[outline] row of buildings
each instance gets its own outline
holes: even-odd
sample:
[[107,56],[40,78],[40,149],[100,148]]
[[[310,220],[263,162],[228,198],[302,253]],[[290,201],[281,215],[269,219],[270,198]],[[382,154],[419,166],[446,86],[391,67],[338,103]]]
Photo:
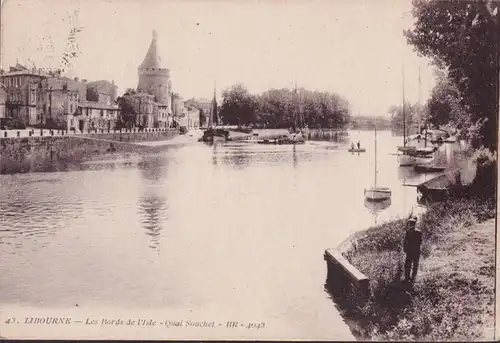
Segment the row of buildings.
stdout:
[[178,95],[173,92],[169,69],[163,67],[158,52],[156,31],[153,35],[149,48],[143,61],[138,68],[138,88],[123,95],[122,99],[126,99],[131,105],[126,111],[133,113],[123,113],[124,107],[119,105],[116,86],[113,81],[101,80],[90,82],[84,79],[64,77],[60,71],[31,68],[18,64],[7,71],[0,70],[0,118],[8,118],[29,126],[43,126],[73,130],[113,129],[126,118],[133,118],[135,127],[160,128],[183,126],[190,128],[211,125],[212,112],[217,109],[215,94],[213,100],[201,99],[190,99],[185,101]]

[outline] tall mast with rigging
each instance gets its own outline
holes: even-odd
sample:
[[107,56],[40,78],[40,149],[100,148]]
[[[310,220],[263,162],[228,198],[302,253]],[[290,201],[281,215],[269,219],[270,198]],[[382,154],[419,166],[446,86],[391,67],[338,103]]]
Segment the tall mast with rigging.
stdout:
[[405,104],[405,93],[404,66],[402,69],[402,89],[403,105],[402,109],[403,115],[403,134],[404,142],[403,146],[406,147],[406,123]]
[[375,130],[375,163],[375,167],[374,184],[375,189],[377,186],[377,132],[376,125],[374,126]]

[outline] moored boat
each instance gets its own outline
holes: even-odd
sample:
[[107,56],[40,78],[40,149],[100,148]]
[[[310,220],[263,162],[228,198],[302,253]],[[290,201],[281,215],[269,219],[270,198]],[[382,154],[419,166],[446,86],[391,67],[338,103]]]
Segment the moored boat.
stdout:
[[434,160],[434,157],[431,155],[425,155],[421,156],[414,156],[412,157],[414,161],[414,165],[427,165],[431,164]]
[[422,165],[418,164],[414,166],[414,170],[418,172],[425,172],[423,173],[432,172],[441,172],[445,170],[447,168],[443,167],[439,167],[434,165]]
[[357,148],[352,148],[348,149],[348,152],[366,152],[366,149],[364,148],[357,149]]
[[364,194],[365,192],[365,199],[375,201],[380,200],[385,200],[390,198],[392,194],[391,190],[387,187],[372,187],[369,189],[365,189]]
[[377,131],[375,126],[375,146],[374,151],[375,159],[374,182],[373,187],[364,190],[364,195],[366,200],[371,201],[380,201],[385,200],[391,198],[392,193],[390,188],[377,186]]
[[215,129],[209,128],[203,132],[203,136],[200,140],[204,142],[225,141],[228,139],[228,132],[227,130],[219,129]]
[[417,186],[417,191],[424,197],[428,199],[435,200],[439,200],[447,197],[451,195],[458,194],[466,189],[467,185],[462,184],[461,169],[457,169],[452,171],[444,173]]
[[398,160],[399,166],[412,166],[415,164],[415,160],[413,156],[412,156],[407,153],[403,153],[398,155]]

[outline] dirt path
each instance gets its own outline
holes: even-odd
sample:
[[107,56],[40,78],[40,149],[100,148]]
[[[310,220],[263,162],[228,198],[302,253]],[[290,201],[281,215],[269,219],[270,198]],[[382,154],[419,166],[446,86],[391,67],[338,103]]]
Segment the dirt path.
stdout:
[[442,280],[440,285],[455,292],[453,296],[466,311],[463,316],[465,329],[470,332],[476,332],[481,340],[492,340],[494,336],[495,261],[495,219],[491,219],[484,222],[467,226],[458,224],[455,230],[447,234],[442,241],[430,252],[430,256],[422,261],[421,274],[422,279],[435,280]]

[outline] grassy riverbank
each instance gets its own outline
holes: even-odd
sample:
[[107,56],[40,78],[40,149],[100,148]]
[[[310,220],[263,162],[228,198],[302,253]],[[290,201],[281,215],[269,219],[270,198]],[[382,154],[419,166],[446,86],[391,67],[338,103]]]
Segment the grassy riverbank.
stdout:
[[388,340],[464,340],[493,339],[494,318],[495,232],[495,207],[492,201],[473,199],[460,199],[432,205],[422,217],[419,224],[424,238],[418,276],[413,287],[401,282],[403,271],[404,255],[401,250],[405,227],[405,220],[400,220],[369,229],[358,236],[357,243],[345,254],[351,263],[369,277],[372,297],[362,305],[350,304],[344,314],[360,324],[357,336],[363,339]]

